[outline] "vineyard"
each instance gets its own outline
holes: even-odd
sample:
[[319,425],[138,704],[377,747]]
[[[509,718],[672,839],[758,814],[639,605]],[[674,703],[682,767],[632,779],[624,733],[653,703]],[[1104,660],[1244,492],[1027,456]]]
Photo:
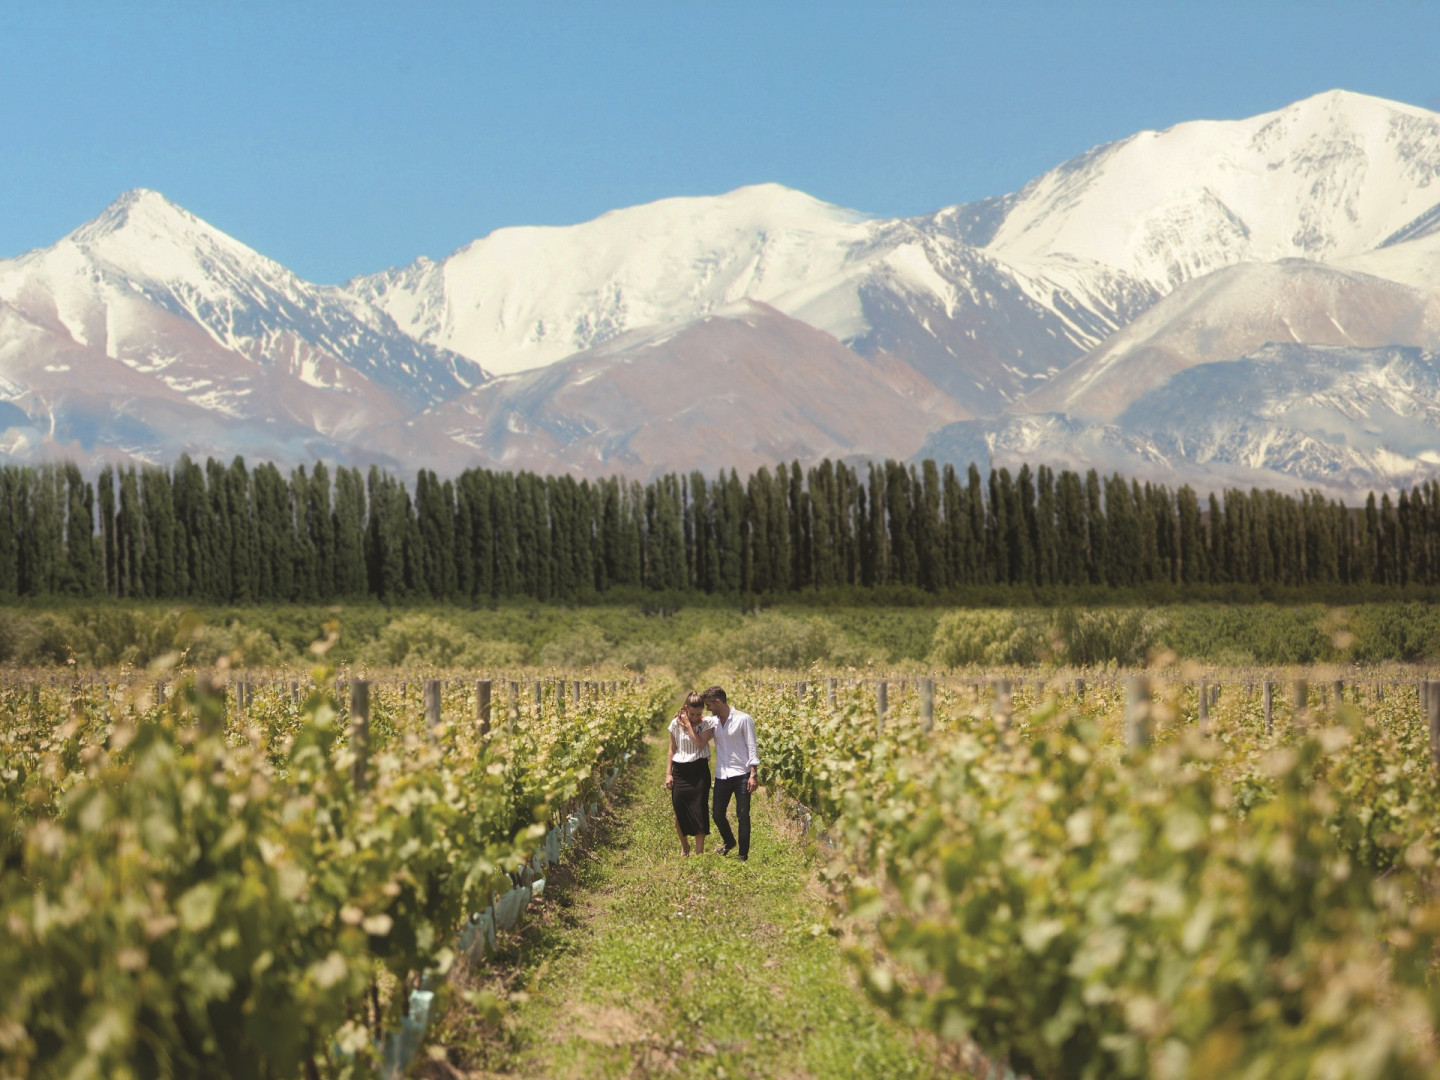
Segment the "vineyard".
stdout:
[[660,688],[611,681],[567,684],[499,709],[489,703],[490,682],[337,680],[322,667],[306,678],[225,686],[210,673],[170,680],[13,684],[0,692],[0,925],[0,971],[0,1076],[302,1076],[393,1073],[418,1035],[411,1010],[424,1007],[461,950],[480,957],[527,902],[655,718]]
[[828,871],[838,907],[868,933],[854,951],[872,995],[901,1017],[950,1037],[971,1036],[984,1052],[1036,1077],[1398,1077],[1434,1075],[1440,1004],[1435,985],[1435,952],[1440,923],[1433,868],[1440,849],[1440,800],[1431,755],[1440,721],[1440,684],[1177,683],[1162,689],[1137,676],[1127,681],[917,685],[890,701],[889,687],[756,689],[754,711],[767,717],[761,753],[777,782],[812,814],[833,854]]
[[[0,703],[0,1077],[309,1077],[490,1074],[941,1075],[961,1066],[1037,1077],[1417,1077],[1437,1075],[1440,807],[1434,751],[1440,728],[1440,684],[1318,672],[1064,672],[963,678],[742,675],[728,682],[731,700],[755,716],[765,787],[753,864],[661,858],[674,834],[657,780],[654,736],[681,689],[668,679],[465,672],[385,673],[327,667],[308,672],[9,673]],[[526,929],[529,906],[549,912],[546,879],[573,862],[591,822],[631,813],[617,840],[584,856],[619,868],[574,876],[572,892],[610,883],[620,933],[590,933],[581,919],[563,948]],[[687,915],[702,898],[748,890],[754,908],[755,960],[716,985],[755,1012],[748,1029],[718,1037],[730,1019],[703,1019],[715,930]],[[568,1019],[578,984],[591,996],[622,980],[599,1035]],[[616,1017],[615,1000],[654,992],[637,1035]],[[526,1066],[540,1039],[526,1025],[574,1049]],[[809,979],[821,988],[782,1010],[783,986]],[[792,1010],[804,1024],[782,1031],[778,1014]],[[802,895],[818,877],[817,909]]]

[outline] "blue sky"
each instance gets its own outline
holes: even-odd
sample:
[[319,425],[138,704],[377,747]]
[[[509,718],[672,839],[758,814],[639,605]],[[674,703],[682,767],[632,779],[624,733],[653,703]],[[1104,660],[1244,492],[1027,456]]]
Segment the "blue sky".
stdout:
[[425,3],[31,3],[0,6],[0,257],[51,243],[130,187],[152,187],[311,280],[330,282],[448,251],[499,226],[580,222],[614,207],[774,180],[879,215],[912,214],[1012,190],[1037,173],[1098,143],[1189,119],[1246,117],[1337,86],[1440,110],[1440,2],[1379,3],[825,3]]

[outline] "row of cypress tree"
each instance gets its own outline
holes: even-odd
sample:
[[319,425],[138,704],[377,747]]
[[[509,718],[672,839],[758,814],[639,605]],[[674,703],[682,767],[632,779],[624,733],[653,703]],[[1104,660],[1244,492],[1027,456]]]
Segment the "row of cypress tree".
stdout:
[[1433,482],[1352,508],[1316,493],[1228,490],[1201,501],[1194,490],[1044,467],[960,471],[933,463],[778,465],[740,478],[736,471],[663,476],[646,484],[617,477],[598,480],[469,469],[451,481],[421,470],[412,488],[381,469],[298,467],[286,474],[274,465],[184,458],[173,467],[105,467],[92,483],[74,463],[0,467],[0,596],[109,596],[233,603],[359,599],[481,602],[502,596],[571,601],[617,588],[768,594],[837,587],[911,586],[936,594],[989,585],[1142,587],[1157,584],[1236,583],[1289,586],[1333,583],[1399,585],[1440,583],[1440,483]]

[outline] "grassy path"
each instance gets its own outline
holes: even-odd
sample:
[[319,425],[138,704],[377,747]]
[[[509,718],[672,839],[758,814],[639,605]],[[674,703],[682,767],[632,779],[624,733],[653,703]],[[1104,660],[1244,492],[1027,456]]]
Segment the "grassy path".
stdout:
[[809,869],[802,847],[783,833],[778,803],[757,795],[752,811],[754,831],[748,864],[713,854],[681,859],[663,779],[663,743],[650,742],[592,846],[573,857],[569,874],[501,957],[486,989],[513,1002],[499,1026],[488,1026],[458,1001],[436,1034],[449,1051],[449,1064],[429,1063],[426,1075],[585,1078],[648,1076],[757,1078],[926,1077],[949,1075],[927,1043],[895,1025],[863,999],[833,937],[824,932],[823,903],[809,891]]

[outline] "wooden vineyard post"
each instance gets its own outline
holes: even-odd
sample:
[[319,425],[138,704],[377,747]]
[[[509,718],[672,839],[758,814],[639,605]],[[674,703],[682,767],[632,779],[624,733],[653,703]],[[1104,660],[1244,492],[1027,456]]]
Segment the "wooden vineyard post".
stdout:
[[888,701],[888,686],[887,681],[882,679],[877,682],[876,693],[877,732],[882,731],[885,723]]
[[1334,696],[1334,705],[1337,710],[1344,702],[1344,694],[1345,684],[1343,679],[1338,679],[1334,681],[1332,688]]
[[539,680],[535,680],[533,684],[533,694],[536,717],[537,721],[542,717],[543,713],[542,705],[543,701],[543,683]]
[[437,679],[426,679],[423,685],[423,696],[427,731],[433,739],[441,721],[441,682]]
[[833,711],[837,705],[837,680],[833,677],[827,679],[827,707]]
[[225,712],[224,686],[213,673],[205,672],[196,676],[196,685],[199,701],[199,723],[202,736],[218,736],[223,732]]
[[924,678],[919,681],[920,708],[922,724],[922,730],[928,733],[934,730],[934,698],[935,686],[933,678]]
[[1085,696],[1086,684],[1084,678],[1077,678],[1075,681],[1075,696],[1077,700],[1083,702]]
[[507,726],[509,731],[513,733],[518,725],[520,713],[520,685],[518,681],[510,680],[509,685],[509,704]]
[[1292,726],[1299,728],[1303,727],[1307,721],[1308,695],[1309,689],[1307,679],[1295,679],[1292,685]]
[[491,706],[492,684],[491,680],[479,680],[476,684],[476,717],[479,732],[481,736],[488,736],[491,725]]
[[1208,683],[1202,679],[1199,686],[1197,723],[1199,734],[1203,737],[1208,735],[1209,723],[1209,696],[1210,688]]
[[1125,711],[1125,735],[1127,746],[1133,749],[1148,747],[1151,740],[1151,702],[1149,681],[1146,677],[1137,675],[1130,678],[1127,683]]
[[357,790],[364,790],[367,785],[367,775],[370,723],[370,686],[368,680],[355,680],[350,686],[350,743],[354,756],[352,764],[352,782]]
[[1273,700],[1274,682],[1267,680],[1263,682],[1262,696],[1264,721],[1267,736],[1273,736],[1274,729],[1273,714]]
[[1013,703],[1011,682],[1006,679],[998,679],[993,681],[994,698],[992,706],[992,717],[997,727],[1002,730],[1008,729],[1011,725],[1013,710]]
[[1428,681],[1428,689],[1425,706],[1432,766],[1437,776],[1440,777],[1440,682]]

